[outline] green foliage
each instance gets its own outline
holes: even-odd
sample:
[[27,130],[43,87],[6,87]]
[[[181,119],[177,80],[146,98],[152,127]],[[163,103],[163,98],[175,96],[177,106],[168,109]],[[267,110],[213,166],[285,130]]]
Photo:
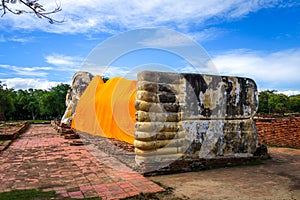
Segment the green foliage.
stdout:
[[51,98],[55,101],[51,101],[52,109],[54,109],[54,116],[58,116],[60,119],[63,114],[66,108],[65,103],[67,91],[70,89],[70,86],[66,84],[61,84],[57,86],[50,89]]
[[300,113],[300,95],[291,96],[289,97],[283,94],[275,94],[276,90],[268,90],[260,92],[258,97],[259,99],[259,104],[258,113],[270,113],[268,114],[274,113],[278,113],[283,114],[288,112],[295,113]]
[[0,81],[0,115],[1,111],[7,119],[15,120],[30,119],[34,120],[39,119],[46,119],[61,118],[64,112],[65,108],[65,99],[67,91],[70,89],[70,86],[66,84],[61,84],[51,88],[48,90],[35,89],[21,90],[16,91],[12,89],[8,89],[3,86]]
[[259,102],[258,112],[261,113],[268,113],[270,112],[269,101],[270,96],[274,94],[275,91],[265,90],[267,91],[264,91],[260,92],[258,96]]
[[[3,115],[4,117],[9,113],[13,112],[15,109],[13,102],[13,92],[12,90],[7,88],[5,84],[2,84],[1,80],[0,82],[0,115]],[[1,118],[0,120],[2,120]]]
[[50,125],[51,121],[52,120],[46,120],[37,119],[33,120],[25,120],[28,122],[32,124],[37,123],[49,123]]
[[106,76],[102,77],[102,79],[104,82],[104,83],[108,81],[109,79],[109,77],[104,77]]
[[43,200],[54,199],[55,195],[55,191],[45,192],[38,190],[33,189],[31,190],[12,190],[14,191],[0,193],[0,200],[21,200],[19,199],[25,200],[29,200],[36,199]]
[[[0,193],[0,200],[44,200],[55,199],[70,200],[74,200],[74,198],[68,197],[59,197],[57,196],[55,191],[47,191],[47,192],[40,190],[32,189],[28,189],[30,190],[13,190],[8,192],[4,192]],[[99,197],[94,197],[96,198],[87,198],[90,200],[100,200],[103,198]]]
[[288,109],[295,112],[300,113],[300,95],[296,95],[294,96],[290,96],[288,100]]
[[282,94],[272,94],[270,97],[268,102],[270,110],[273,113],[283,113],[287,112],[287,107],[288,97],[286,95]]

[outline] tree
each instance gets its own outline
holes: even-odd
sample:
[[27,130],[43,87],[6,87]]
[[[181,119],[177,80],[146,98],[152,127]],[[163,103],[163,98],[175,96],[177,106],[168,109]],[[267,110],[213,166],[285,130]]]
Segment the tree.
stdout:
[[270,96],[274,95],[276,91],[277,90],[267,90],[260,92],[258,96],[259,100],[259,104],[258,111],[260,113],[270,113],[271,111],[271,106],[270,108],[269,102]]
[[23,107],[28,110],[31,115],[31,119],[34,120],[35,120],[40,112],[39,99],[40,97],[38,93],[38,90],[33,90],[31,87],[29,90],[28,88],[27,104]]
[[102,78],[103,82],[106,83],[110,78],[105,76],[103,77]]
[[295,96],[290,96],[288,100],[288,108],[290,112],[293,112],[300,113],[300,95],[293,95]]
[[[47,19],[51,24],[56,23],[60,23],[64,21],[62,21],[56,20],[51,17],[50,16],[50,15],[61,11],[62,9],[60,5],[56,4],[56,8],[52,9],[54,10],[48,11],[46,10],[43,5],[38,2],[40,0],[1,0],[0,5],[0,11],[3,11],[2,16],[4,16],[7,12],[12,13],[16,15],[27,14],[33,14],[39,18]],[[20,9],[14,8],[17,2],[21,4],[24,8],[25,9]]]
[[71,87],[67,84],[60,84],[55,87],[52,87],[50,90],[54,99],[54,101],[52,103],[55,112],[55,116],[61,118],[62,114],[63,115],[66,108],[65,101],[67,92],[70,88]]
[[282,114],[286,112],[287,111],[287,107],[288,97],[286,95],[282,94],[272,94],[270,97],[268,102],[269,106],[270,109],[272,113],[280,113]]
[[7,117],[7,114],[14,111],[15,109],[12,98],[12,94],[13,90],[12,89],[8,89],[5,84],[2,84],[1,80],[0,82],[0,115]]
[[258,113],[286,113],[284,112],[299,113],[300,111],[300,93],[299,95],[289,96],[289,97],[283,94],[275,94],[276,90],[266,90],[261,92],[260,92],[258,97],[259,99],[259,104]]
[[61,118],[66,108],[65,104],[65,100],[67,92],[70,88],[71,87],[67,84],[60,84],[55,87],[52,87],[49,92],[45,92],[42,96],[41,101],[40,112],[41,110],[41,115],[54,117],[57,118]]
[[35,89],[21,90],[15,91],[12,89],[8,89],[0,80],[0,116],[4,115],[6,119],[22,120],[31,119],[47,119],[60,118],[63,114],[65,110],[65,100],[67,91],[70,89],[70,86],[66,84],[61,84],[51,88],[48,90]]

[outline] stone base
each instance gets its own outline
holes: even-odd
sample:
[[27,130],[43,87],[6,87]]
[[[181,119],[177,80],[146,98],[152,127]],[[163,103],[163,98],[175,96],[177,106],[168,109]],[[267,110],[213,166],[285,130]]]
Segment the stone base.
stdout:
[[163,163],[144,163],[140,165],[140,168],[144,176],[151,176],[169,174],[187,172],[198,171],[216,168],[224,167],[228,167],[241,165],[245,165],[250,164],[248,165],[260,164],[263,159],[259,156],[252,156],[250,157],[217,157],[210,159],[179,159],[169,164],[166,163],[166,166],[159,168],[159,166],[163,166]]

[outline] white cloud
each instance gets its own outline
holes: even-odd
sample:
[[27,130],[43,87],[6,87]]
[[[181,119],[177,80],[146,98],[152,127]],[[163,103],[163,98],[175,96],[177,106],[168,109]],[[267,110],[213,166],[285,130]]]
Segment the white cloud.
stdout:
[[291,49],[287,50],[281,51],[267,54],[267,53],[260,52],[248,50],[238,50],[226,52],[219,55],[214,56],[213,61],[217,68],[221,74],[227,73],[237,75],[247,75],[254,76],[259,79],[269,81],[275,80],[280,81],[290,81],[299,80],[298,72],[300,72],[299,66],[300,60],[300,49]]
[[27,79],[19,78],[14,78],[10,79],[6,79],[2,81],[7,84],[8,88],[21,89],[26,89],[30,88],[37,89],[48,89],[57,85],[61,83],[60,82],[56,82],[50,81],[43,79],[37,79],[25,78]]
[[21,37],[23,38],[17,37],[11,37],[13,38],[9,38],[8,41],[18,42],[21,43],[25,43],[29,42],[33,40],[33,38],[29,37]]
[[0,42],[8,42],[13,41],[11,42],[26,43],[32,41],[33,38],[31,37],[16,37],[16,36],[8,38],[5,38],[4,35],[0,35]]
[[45,57],[46,62],[59,67],[54,70],[63,71],[71,71],[71,72],[79,70],[84,58],[76,56],[69,56],[58,54],[53,54]]
[[50,67],[20,67],[8,65],[0,65],[0,68],[5,68],[3,69],[11,70],[13,74],[17,75],[30,76],[40,77],[44,77],[48,75],[47,71],[52,70],[52,68]]
[[127,74],[130,74],[132,70],[130,70],[127,68],[115,66],[110,66],[104,69],[106,70],[103,70],[103,74],[98,74],[103,76],[106,77],[111,77],[118,76],[125,77],[129,75]]
[[263,83],[262,87],[265,89],[270,89],[274,86],[280,86],[281,88],[288,87],[288,85],[299,86],[300,82],[299,76],[300,70],[299,66],[300,60],[300,49],[289,49],[281,51],[269,53],[247,50],[236,50],[227,52],[214,56],[212,60],[218,70],[220,74],[231,75],[244,76],[252,78],[258,82]]
[[280,94],[281,94],[281,93],[286,95],[289,96],[296,95],[300,94],[300,90],[287,90],[285,91],[279,91],[275,93]]
[[48,55],[50,56],[46,56],[46,62],[50,63],[48,64],[59,65],[73,65],[75,64],[72,59],[72,58],[68,56],[58,55]]
[[126,77],[132,72],[132,69],[126,68],[128,67],[110,66],[100,66],[96,64],[86,63],[85,62],[85,66],[81,69],[78,71],[86,71],[91,73],[94,75],[98,75],[106,77],[113,77],[117,76]]
[[219,37],[227,32],[225,29],[213,28],[208,28],[201,31],[187,34],[188,35],[194,40],[199,42],[199,43],[215,39],[218,37]]
[[[61,0],[62,11],[52,16],[59,20],[63,19],[66,21],[62,24],[50,25],[44,20],[38,20],[34,15],[25,15],[21,17],[8,14],[4,17],[5,20],[1,27],[6,28],[8,24],[14,28],[29,29],[40,29],[44,31],[60,33],[72,33],[109,32],[111,33],[117,30],[132,29],[157,26],[162,26],[170,28],[177,28],[182,31],[188,29],[196,24],[203,24],[208,20],[214,19],[229,20],[242,17],[252,12],[254,12],[262,8],[278,6],[293,6],[292,2],[279,0],[253,0],[249,1],[239,0],[225,0],[189,1],[175,0],[153,1],[144,1],[134,0],[130,1],[120,0],[103,0],[99,1],[85,0]],[[46,10],[54,9],[56,5],[56,1],[45,1],[38,1],[45,5]]]
[[186,36],[184,35],[179,34],[176,32],[171,32],[170,30],[164,29],[160,29],[155,32],[155,33],[151,38],[147,38],[146,40],[139,42],[141,44],[145,46],[148,46],[158,48],[172,47],[189,46],[194,44],[192,40]]

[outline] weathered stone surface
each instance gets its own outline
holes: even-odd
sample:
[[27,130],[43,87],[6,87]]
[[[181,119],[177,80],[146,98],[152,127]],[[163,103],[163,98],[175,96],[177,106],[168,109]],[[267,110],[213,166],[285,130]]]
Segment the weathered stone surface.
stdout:
[[151,122],[155,121],[162,122],[178,122],[180,117],[181,116],[177,113],[175,113],[169,112],[171,113],[166,112],[160,113],[153,112],[137,111],[136,114],[136,120],[140,122]]
[[171,84],[180,84],[182,80],[182,76],[180,74],[176,73],[157,72],[151,71],[141,71],[143,72],[139,72],[137,76],[138,76],[138,81],[144,81],[156,83]]
[[155,113],[164,112],[173,112],[177,113],[179,111],[180,107],[181,106],[177,103],[166,103],[162,104],[158,103],[154,103],[138,100],[135,101],[135,106],[136,110],[140,111],[151,112],[157,112]]
[[152,92],[142,91],[137,91],[136,98],[143,101],[156,103],[158,102],[158,98],[156,93]]
[[[137,124],[136,125],[135,142],[136,162],[140,164],[143,163],[153,163],[158,162],[158,166],[162,162],[167,163],[177,158],[188,159],[214,159],[220,157],[247,157],[252,156],[256,149],[257,145],[257,133],[255,125],[252,119],[258,107],[257,96],[257,88],[255,83],[252,79],[237,77],[194,74],[181,74],[149,71],[145,71],[138,74],[138,84],[137,99],[135,103]],[[159,153],[155,152],[159,149]]]
[[175,139],[159,140],[147,141],[143,141],[135,140],[134,142],[134,146],[139,149],[144,150],[156,150],[163,147],[180,147],[184,145],[185,139],[183,138],[179,138],[181,139]]
[[171,132],[178,131],[178,126],[177,122],[137,122],[136,125],[136,131],[147,132]]
[[67,107],[65,112],[62,118],[61,123],[61,124],[65,124],[70,126],[78,101],[80,97],[83,93],[90,82],[93,78],[94,77],[91,73],[87,72],[83,72],[79,71],[80,72],[75,73],[72,79],[72,84],[71,88],[68,92],[66,96],[66,105]]
[[146,141],[163,140],[170,140],[176,138],[185,138],[185,133],[183,131],[179,131],[177,132],[135,132],[135,134],[134,135],[136,140],[142,141]]
[[257,137],[255,124],[252,119],[246,119],[244,120],[209,120],[187,121],[183,121],[181,125],[182,131],[186,133],[186,139],[188,147],[186,152],[188,156],[197,153],[199,158],[208,158],[227,155],[238,156],[247,156],[254,153],[256,149],[257,143]]
[[183,118],[189,119],[206,118],[210,119],[225,118],[246,118],[253,117],[256,112],[258,105],[258,94],[256,85],[254,81],[248,78],[235,77],[194,74],[182,74],[186,81],[185,84],[185,104],[182,108],[184,113]]
[[137,84],[137,88],[138,90],[142,90],[155,93],[160,92],[162,92],[171,94],[175,94],[179,91],[178,88],[178,84],[174,84],[160,83],[156,83],[144,81],[139,81]]
[[150,150],[140,150],[142,149],[135,148],[135,154],[144,156],[148,157],[150,156],[163,155],[176,154],[181,153],[181,154],[185,153],[186,149],[181,147],[164,147],[166,148],[161,148]]

